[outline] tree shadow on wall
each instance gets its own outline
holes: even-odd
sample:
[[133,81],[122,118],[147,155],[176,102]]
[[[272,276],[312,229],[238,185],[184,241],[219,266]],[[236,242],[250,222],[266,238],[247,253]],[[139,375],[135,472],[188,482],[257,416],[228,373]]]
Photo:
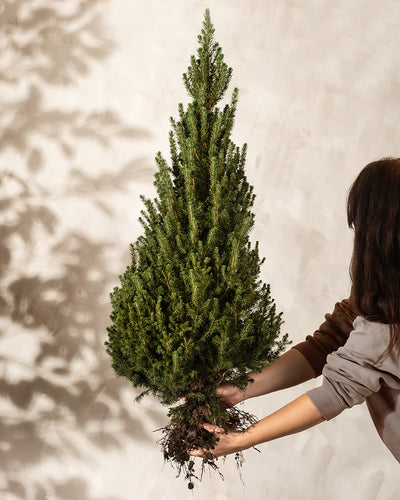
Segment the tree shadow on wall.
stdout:
[[52,7],[32,7],[16,0],[0,3],[0,31],[5,35],[0,38],[0,85],[7,89],[7,101],[3,100],[1,110],[0,151],[10,148],[27,155],[27,166],[35,173],[42,166],[45,154],[35,141],[36,137],[49,138],[67,158],[73,158],[76,142],[80,140],[91,140],[102,146],[107,147],[117,138],[134,139],[149,136],[145,131],[132,128],[123,123],[113,110],[103,109],[88,114],[76,109],[66,111],[60,108],[48,109],[45,105],[43,92],[47,89],[60,87],[68,93],[68,87],[89,73],[92,65],[106,60],[115,48],[114,42],[106,36],[106,32],[98,10],[98,2],[91,0],[72,1],[67,3],[69,10],[74,6],[73,12],[62,15],[62,10],[66,8],[66,2],[58,0],[52,3]]
[[[22,481],[17,480],[21,472],[51,457],[61,463],[70,456],[85,461],[91,458],[85,453],[88,448],[102,450],[123,447],[125,438],[130,437],[137,442],[147,438],[140,420],[133,420],[123,399],[125,384],[121,384],[110,371],[108,359],[104,355],[103,334],[107,319],[105,299],[105,284],[109,277],[103,274],[107,269],[107,264],[104,260],[104,245],[91,242],[79,234],[69,234],[68,238],[56,245],[52,253],[55,262],[62,263],[61,273],[53,279],[44,279],[39,276],[22,276],[10,283],[9,287],[12,327],[16,333],[19,326],[35,335],[35,331],[41,332],[39,349],[32,364],[22,367],[25,373],[30,371],[31,377],[16,381],[4,378],[0,383],[1,396],[7,396],[14,407],[15,412],[2,420],[0,467],[3,472],[12,465],[13,472],[9,476],[10,483],[6,491],[13,485],[15,494],[19,489],[26,495]],[[0,358],[3,364],[21,364],[17,357],[13,359],[10,355],[5,359]],[[57,499],[87,498],[74,496],[65,488],[65,497],[58,494]],[[40,479],[34,488],[49,490],[49,484],[42,485]],[[83,478],[73,478],[75,484],[84,484]]]
[[[117,500],[116,496],[106,498],[91,495],[84,473],[67,477],[61,481],[31,473],[49,460],[62,464],[70,458],[83,461],[90,460],[90,452],[123,448],[127,437],[138,441],[148,439],[140,421],[132,418],[125,395],[130,385],[114,376],[104,350],[105,328],[108,323],[110,283],[115,281],[107,259],[107,242],[94,242],[77,230],[61,234],[61,221],[48,199],[49,191],[38,176],[46,158],[45,146],[35,139],[50,139],[66,160],[73,158],[76,142],[94,141],[99,148],[111,146],[118,140],[146,137],[146,132],[129,127],[110,109],[84,115],[80,110],[47,109],[45,105],[44,93],[53,86],[72,84],[90,71],[90,66],[106,59],[113,49],[113,43],[105,37],[97,3],[92,0],[68,2],[68,12],[63,13],[66,2],[57,1],[44,8],[15,0],[0,3],[0,28],[5,35],[0,41],[0,89],[13,98],[0,104],[0,193],[0,271],[0,318],[6,326],[1,339],[14,342],[17,352],[0,355],[1,368],[0,393],[6,397],[7,408],[0,432],[0,469],[3,475],[0,488],[0,495],[12,495],[16,498],[40,500]],[[126,180],[151,179],[154,169],[142,159],[133,159],[112,174],[95,176],[73,171],[72,191],[91,193],[105,188],[119,192],[126,190]],[[29,361],[19,353],[18,338],[29,335],[34,350]],[[48,256],[45,275],[30,267],[36,256],[45,251]],[[88,199],[94,206],[112,215],[112,206],[99,196]],[[1,154],[10,151],[19,158],[17,165],[4,165]],[[155,428],[159,426],[163,415],[151,412]]]

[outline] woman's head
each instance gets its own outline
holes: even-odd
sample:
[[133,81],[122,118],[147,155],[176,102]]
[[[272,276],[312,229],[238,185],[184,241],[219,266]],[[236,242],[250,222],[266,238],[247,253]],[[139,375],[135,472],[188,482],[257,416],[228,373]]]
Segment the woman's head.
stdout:
[[353,283],[353,295],[357,306],[362,314],[371,319],[391,323],[400,323],[400,158],[384,158],[368,164],[360,173],[352,185],[348,195],[347,210],[348,225],[355,230],[353,256],[351,266],[351,275]]

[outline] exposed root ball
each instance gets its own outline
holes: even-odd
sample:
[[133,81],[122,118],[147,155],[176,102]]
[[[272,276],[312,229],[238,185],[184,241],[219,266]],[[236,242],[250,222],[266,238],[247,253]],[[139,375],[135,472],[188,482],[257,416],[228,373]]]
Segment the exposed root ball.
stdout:
[[[217,458],[213,456],[212,451],[219,439],[215,434],[207,431],[202,425],[209,421],[210,410],[205,406],[198,406],[193,411],[189,420],[180,422],[173,422],[161,429],[163,436],[159,441],[164,453],[164,460],[168,462],[173,466],[177,468],[178,476],[183,472],[188,483],[188,488],[192,490],[194,486],[193,479],[201,480],[206,465],[217,471],[222,479],[224,479],[216,463]],[[227,408],[226,411],[228,415],[227,423],[218,425],[228,430],[238,431],[243,430],[256,421],[255,417],[250,414],[234,408]],[[202,460],[201,474],[200,477],[196,476],[195,471],[195,462],[188,452],[197,448],[202,448],[207,450],[206,455]],[[243,459],[241,452],[237,452],[235,456],[236,462],[238,467],[242,465]]]

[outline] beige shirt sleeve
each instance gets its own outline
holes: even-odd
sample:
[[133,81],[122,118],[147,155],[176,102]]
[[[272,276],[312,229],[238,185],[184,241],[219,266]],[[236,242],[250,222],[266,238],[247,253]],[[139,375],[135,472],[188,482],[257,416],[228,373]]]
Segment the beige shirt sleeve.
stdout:
[[381,323],[371,323],[359,315],[354,322],[354,329],[350,334],[349,338],[345,345],[327,357],[327,362],[322,372],[323,378],[322,386],[312,390],[307,393],[324,418],[329,420],[339,414],[345,409],[364,402],[367,397],[381,390],[381,385],[389,375],[384,369],[384,365],[380,361],[381,356],[388,346],[390,335],[389,326]]

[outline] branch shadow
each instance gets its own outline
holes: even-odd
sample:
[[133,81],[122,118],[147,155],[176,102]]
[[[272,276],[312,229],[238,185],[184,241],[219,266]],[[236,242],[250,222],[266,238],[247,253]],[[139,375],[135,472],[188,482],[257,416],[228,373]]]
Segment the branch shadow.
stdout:
[[[46,149],[36,138],[50,139],[57,147],[59,154],[67,160],[74,158],[75,143],[91,141],[99,148],[113,147],[116,140],[147,138],[147,132],[129,126],[111,109],[85,114],[78,109],[49,109],[45,104],[45,91],[53,86],[73,84],[90,72],[91,65],[105,61],[116,45],[107,36],[95,2],[88,0],[68,2],[54,1],[51,7],[40,7],[13,0],[0,3],[0,29],[6,36],[0,38],[0,87],[9,99],[2,99],[0,111],[0,161],[4,162],[1,155],[11,151],[19,160],[16,165],[1,167],[0,190],[0,313],[2,350],[0,356],[0,392],[6,403],[0,431],[0,493],[22,499],[49,500],[120,500],[91,495],[85,473],[61,479],[40,475],[41,467],[50,460],[62,465],[67,458],[85,462],[92,460],[93,454],[124,448],[127,438],[140,442],[153,441],[138,418],[132,416],[127,399],[130,390],[129,383],[116,378],[104,349],[105,331],[110,310],[108,295],[110,284],[115,281],[107,256],[110,241],[93,241],[81,230],[62,232],[63,221],[48,200],[48,190],[37,175],[45,163]],[[91,175],[74,169],[65,196],[82,195],[98,209],[112,216],[114,210],[105,197],[92,195],[107,192],[122,193],[130,180],[150,180],[154,170],[143,157],[131,160],[111,174]],[[36,269],[33,262],[47,256],[46,271]],[[148,417],[159,425],[161,414],[153,410]]]

